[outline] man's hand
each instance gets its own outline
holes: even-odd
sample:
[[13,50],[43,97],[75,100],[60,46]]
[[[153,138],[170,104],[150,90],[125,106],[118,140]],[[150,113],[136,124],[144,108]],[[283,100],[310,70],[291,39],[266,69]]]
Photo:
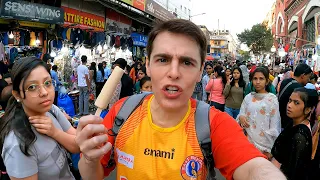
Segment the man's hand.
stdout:
[[75,140],[78,145],[80,148],[80,150],[87,161],[92,162],[96,162],[100,160],[102,156],[109,152],[110,151],[112,147],[111,143],[106,143],[108,140],[107,130],[103,124],[102,123],[103,120],[100,117],[92,115],[88,115],[90,116],[85,116],[80,119],[79,122],[77,129],[77,132]]
[[45,116],[31,116],[30,118],[29,116],[29,121],[32,125],[32,126],[36,128],[36,129],[39,133],[44,134],[50,137],[54,137],[57,131],[56,127],[53,125],[52,121],[49,117]]
[[256,179],[263,180],[286,180],[286,178],[281,171],[274,166],[271,162],[263,158],[259,157],[250,160],[238,167],[235,171],[233,175],[234,180],[258,180]]
[[240,122],[240,126],[244,128],[249,128],[250,126],[250,125],[246,117],[242,115],[239,117]]

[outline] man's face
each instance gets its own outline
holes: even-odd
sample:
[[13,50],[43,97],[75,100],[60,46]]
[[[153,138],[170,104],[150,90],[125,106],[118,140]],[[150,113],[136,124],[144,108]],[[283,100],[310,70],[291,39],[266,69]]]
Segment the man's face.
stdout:
[[184,35],[167,32],[161,32],[155,39],[153,43],[153,49],[151,54],[147,61],[147,74],[152,78],[152,92],[153,90],[157,102],[162,108],[171,110],[178,110],[187,105],[190,98],[194,90],[196,82],[199,82],[201,78],[203,68],[203,64],[201,64],[201,58],[198,44],[190,38]]
[[308,73],[310,74],[303,74],[301,77],[301,78],[303,85],[306,85],[310,80],[310,76],[311,78],[312,73]]

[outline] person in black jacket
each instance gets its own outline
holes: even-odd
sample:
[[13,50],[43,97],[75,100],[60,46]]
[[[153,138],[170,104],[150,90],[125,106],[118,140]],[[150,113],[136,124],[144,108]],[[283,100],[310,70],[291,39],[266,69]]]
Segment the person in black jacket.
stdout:
[[286,113],[286,108],[288,101],[289,103],[289,98],[294,90],[294,89],[302,87],[306,85],[309,81],[312,71],[310,67],[308,65],[304,64],[299,64],[296,68],[294,72],[294,77],[292,78],[286,79],[281,82],[278,98],[279,100],[279,108],[281,119],[281,126],[282,128],[286,128],[290,122],[292,122],[291,118],[288,117]]
[[[121,99],[121,98],[133,95],[133,81],[128,75],[124,73],[121,79],[121,90],[119,99]],[[127,65],[127,61],[125,59],[121,58],[118,58],[114,63],[115,66],[119,66],[121,69],[125,70],[125,69]]]

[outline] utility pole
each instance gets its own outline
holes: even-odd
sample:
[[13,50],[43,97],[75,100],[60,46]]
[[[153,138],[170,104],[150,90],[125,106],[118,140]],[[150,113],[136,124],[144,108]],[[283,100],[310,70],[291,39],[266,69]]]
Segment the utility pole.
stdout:
[[220,33],[219,22],[219,18],[218,21],[218,35],[220,35]]

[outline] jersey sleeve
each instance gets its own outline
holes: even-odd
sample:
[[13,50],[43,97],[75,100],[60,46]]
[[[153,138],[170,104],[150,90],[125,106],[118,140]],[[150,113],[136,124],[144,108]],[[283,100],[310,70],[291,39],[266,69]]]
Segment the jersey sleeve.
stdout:
[[212,150],[214,158],[215,167],[220,170],[223,176],[227,178],[227,180],[232,180],[234,171],[240,166],[250,160],[257,157],[265,157],[261,152],[254,147],[247,139],[242,130],[235,120],[232,117],[213,108],[210,111],[210,115],[211,123],[210,121],[211,131]]
[[[116,116],[118,111],[121,107],[125,99],[126,98],[124,98],[115,103],[114,105],[110,110],[103,120],[103,124],[108,130],[108,142],[110,142],[114,147],[114,143],[115,139],[113,135],[112,137],[112,133],[111,130]],[[103,156],[100,162],[103,167],[104,171],[104,175],[105,177],[109,175],[115,168],[115,166],[111,167],[107,167],[110,159],[111,153],[111,151],[110,151],[105,155]]]

